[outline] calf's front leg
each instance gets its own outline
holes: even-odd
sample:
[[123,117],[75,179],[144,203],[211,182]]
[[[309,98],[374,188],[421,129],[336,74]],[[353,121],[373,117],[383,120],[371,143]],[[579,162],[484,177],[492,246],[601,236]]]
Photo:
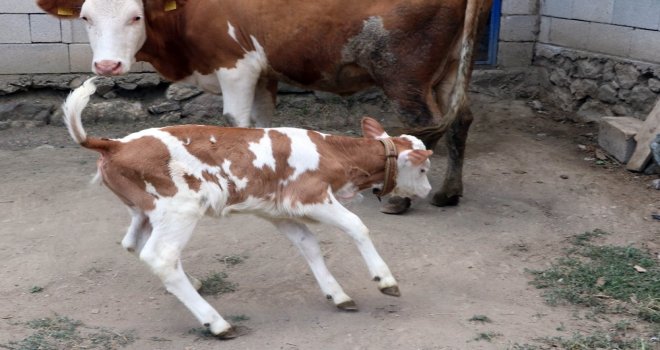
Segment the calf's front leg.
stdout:
[[354,301],[347,295],[331,273],[327,268],[317,239],[305,224],[289,219],[270,219],[279,231],[285,234],[294,243],[308,263],[321,289],[328,299],[332,300],[337,308],[347,311],[357,311],[357,307]]
[[323,223],[327,223],[340,229],[353,238],[367,266],[373,280],[378,282],[378,288],[382,293],[393,296],[400,296],[400,291],[398,285],[389,268],[378,253],[369,235],[369,230],[363,223],[359,217],[347,209],[336,200],[333,195],[329,204],[315,206],[308,214],[309,217]]

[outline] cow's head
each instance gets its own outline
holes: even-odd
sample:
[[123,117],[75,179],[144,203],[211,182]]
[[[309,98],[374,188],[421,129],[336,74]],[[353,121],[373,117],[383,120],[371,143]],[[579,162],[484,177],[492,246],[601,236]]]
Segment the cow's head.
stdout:
[[84,21],[93,53],[92,72],[101,75],[122,75],[128,72],[135,61],[135,56],[147,39],[147,21],[146,12],[157,8],[160,13],[176,10],[178,6],[182,6],[185,0],[37,0],[38,4],[43,10],[61,18],[72,19],[79,18]]
[[[391,194],[406,197],[411,197],[415,196],[423,198],[427,196],[431,188],[427,175],[430,168],[430,162],[429,158],[434,152],[426,149],[422,141],[413,136],[407,135],[400,135],[396,143],[398,152],[397,161],[397,169],[396,184]],[[376,139],[385,139],[390,137],[376,120],[365,116],[362,120],[362,129],[364,137]]]

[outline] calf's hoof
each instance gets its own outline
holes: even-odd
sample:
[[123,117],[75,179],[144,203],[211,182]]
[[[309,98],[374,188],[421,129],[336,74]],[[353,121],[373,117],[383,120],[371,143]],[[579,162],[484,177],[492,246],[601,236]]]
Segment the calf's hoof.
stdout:
[[445,193],[440,191],[435,193],[431,201],[431,204],[439,207],[450,206],[455,206],[459,204],[460,199],[461,195],[455,195],[449,196]]
[[400,291],[398,287],[399,286],[392,286],[390,287],[380,288],[381,293],[392,296],[396,297],[400,297],[401,295]]
[[411,205],[411,199],[406,197],[393,196],[389,198],[388,202],[383,205],[380,210],[383,213],[396,215],[405,213],[409,209]]
[[336,307],[343,311],[354,312],[358,311],[358,308],[356,304],[353,300],[350,300],[346,301],[336,305]]
[[218,339],[223,340],[230,340],[247,334],[251,331],[248,327],[244,326],[233,326],[227,330],[215,335]]

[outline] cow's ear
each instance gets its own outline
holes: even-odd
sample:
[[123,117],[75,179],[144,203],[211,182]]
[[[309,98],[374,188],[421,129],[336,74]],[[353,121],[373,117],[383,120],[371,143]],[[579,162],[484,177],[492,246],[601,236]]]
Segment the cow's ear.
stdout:
[[37,5],[46,12],[50,14],[61,18],[68,19],[75,19],[79,17],[80,13],[84,0],[37,0]]
[[368,138],[377,139],[381,139],[388,138],[389,136],[381,125],[376,119],[366,116],[362,118],[361,124],[363,137]]

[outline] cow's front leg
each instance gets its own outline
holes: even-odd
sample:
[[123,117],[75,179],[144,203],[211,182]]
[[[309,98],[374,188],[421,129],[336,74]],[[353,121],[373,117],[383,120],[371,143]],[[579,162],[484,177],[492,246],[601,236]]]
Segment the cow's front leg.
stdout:
[[357,311],[357,307],[355,303],[343,290],[326,266],[320,247],[316,238],[306,225],[293,220],[281,219],[272,219],[271,222],[294,243],[308,263],[322,291],[328,299],[332,300],[336,306],[340,309],[348,311]]
[[183,270],[180,259],[181,251],[188,241],[199,217],[171,212],[158,215],[150,215],[153,227],[152,235],[146,243],[140,254],[140,259],[150,266],[152,270],[161,280],[168,291],[174,295],[188,308],[201,324],[209,328],[212,333],[222,339],[234,338],[237,334],[232,326],[207,302],[197,292],[187,277]]
[[398,285],[389,268],[378,253],[369,235],[369,231],[358,216],[351,212],[338,202],[335,198],[331,198],[331,204],[328,204],[315,206],[313,210],[307,214],[311,218],[323,223],[327,223],[340,229],[353,238],[367,266],[373,280],[378,282],[378,288],[382,293],[393,296],[400,296]]
[[245,56],[237,61],[235,67],[231,68],[220,68],[217,73],[223,96],[223,112],[233,120],[236,126],[243,127],[248,127],[250,124],[250,118],[255,98],[255,92],[262,72],[264,68],[265,54],[258,51],[247,52]]

